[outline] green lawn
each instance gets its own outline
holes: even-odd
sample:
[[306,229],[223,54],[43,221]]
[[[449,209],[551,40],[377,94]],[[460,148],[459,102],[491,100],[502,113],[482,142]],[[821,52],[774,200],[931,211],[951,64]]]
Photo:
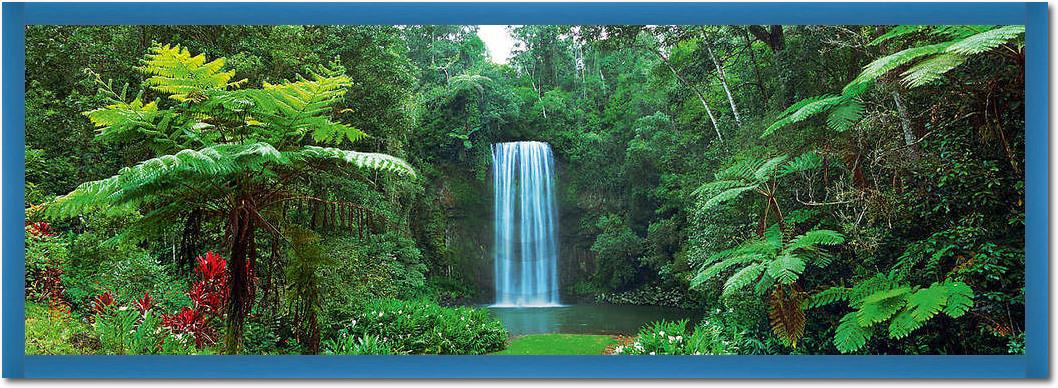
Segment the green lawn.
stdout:
[[506,350],[491,354],[499,355],[602,355],[606,347],[616,342],[614,337],[607,335],[548,334],[539,334],[514,337]]

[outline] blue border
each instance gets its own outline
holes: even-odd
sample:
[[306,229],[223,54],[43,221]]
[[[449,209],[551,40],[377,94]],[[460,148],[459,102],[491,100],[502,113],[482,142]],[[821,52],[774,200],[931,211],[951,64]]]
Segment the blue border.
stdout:
[[[1038,378],[1049,378],[1048,175],[1048,19],[1046,3],[587,3],[298,3],[3,3],[3,105],[2,188],[3,268],[3,378]],[[1026,24],[1026,36],[1026,353],[1014,356],[695,356],[631,357],[589,356],[36,356],[24,356],[24,26],[31,24],[609,24]]]

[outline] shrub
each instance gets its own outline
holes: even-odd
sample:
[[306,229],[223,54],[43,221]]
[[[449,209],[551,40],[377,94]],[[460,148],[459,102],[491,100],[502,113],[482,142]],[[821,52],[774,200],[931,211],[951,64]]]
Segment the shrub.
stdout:
[[162,318],[155,312],[149,310],[144,313],[125,307],[116,307],[112,306],[95,317],[94,329],[99,339],[101,347],[100,351],[104,354],[195,354],[196,350],[191,340],[179,333],[175,334],[161,326]]
[[732,338],[729,332],[721,322],[707,319],[693,327],[693,331],[688,331],[688,320],[683,320],[672,322],[663,320],[649,325],[641,329],[631,343],[614,348],[613,354],[647,355],[703,355],[734,354],[738,353],[738,344],[742,338]]
[[691,304],[687,299],[686,292],[673,289],[665,290],[659,287],[648,286],[643,288],[631,291],[612,293],[604,293],[596,295],[596,303],[667,306],[674,307],[685,307]]
[[323,353],[330,355],[389,355],[394,353],[389,344],[375,336],[369,334],[360,337],[356,337],[348,333],[344,328],[334,340],[325,340]]
[[387,299],[368,302],[354,313],[354,317],[346,329],[345,335],[359,338],[369,335],[381,338],[395,353],[426,354],[483,354],[502,350],[505,346],[508,334],[502,324],[484,309],[465,307],[447,308],[428,301],[405,301]]

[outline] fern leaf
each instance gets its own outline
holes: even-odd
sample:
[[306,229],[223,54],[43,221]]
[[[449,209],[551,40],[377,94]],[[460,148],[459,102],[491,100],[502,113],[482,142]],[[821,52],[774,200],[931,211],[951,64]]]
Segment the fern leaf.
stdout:
[[702,206],[707,209],[717,206],[738,197],[744,192],[756,189],[757,185],[751,185],[753,186],[738,187],[725,190],[709,198]]
[[845,241],[844,236],[840,233],[832,230],[824,229],[815,229],[794,238],[786,247],[784,251],[792,252],[798,249],[802,249],[822,245],[837,245],[841,244]]
[[943,284],[935,283],[927,288],[919,290],[908,297],[908,307],[913,318],[919,321],[925,321],[931,318],[941,311],[946,304],[948,295],[947,289]]
[[850,353],[858,350],[865,346],[871,336],[871,332],[859,324],[855,312],[850,312],[841,319],[834,336],[834,346],[842,353]]
[[848,94],[850,90],[876,80],[887,73],[901,66],[908,64],[917,59],[922,57],[943,53],[953,42],[946,42],[944,43],[934,44],[909,48],[873,61],[864,67],[860,74],[843,89],[843,93]]
[[739,265],[759,261],[762,257],[758,254],[746,252],[725,258],[705,268],[694,277],[691,282],[691,287],[696,288],[706,281],[718,275],[729,268]]
[[738,271],[728,278],[723,287],[722,296],[726,298],[743,289],[753,282],[756,281],[765,269],[763,264],[757,263],[745,267]]
[[767,181],[778,173],[778,167],[784,163],[788,159],[788,155],[781,155],[769,159],[760,165],[753,174],[753,177],[756,181],[761,182]]
[[768,263],[767,273],[782,284],[790,284],[796,281],[804,270],[806,266],[805,261],[799,256],[787,253],[781,255]]
[[245,81],[230,82],[235,75],[234,71],[223,71],[225,63],[223,57],[207,63],[204,55],[192,56],[190,52],[180,46],[160,45],[152,48],[139,70],[151,76],[144,83],[163,93],[169,94],[172,99],[179,101],[184,101],[194,94],[201,94],[208,90],[221,90],[236,86]]
[[851,128],[860,121],[863,111],[863,106],[861,102],[855,99],[849,99],[843,104],[831,110],[827,118],[827,127],[837,132],[845,132]]
[[992,29],[978,33],[956,42],[946,49],[946,52],[957,55],[966,56],[982,53],[993,49],[1009,42],[1025,34],[1025,25],[1011,25]]
[[818,168],[822,165],[822,161],[815,152],[810,151],[798,156],[786,164],[782,168],[782,175],[786,175],[799,172],[807,171]]
[[924,322],[916,320],[909,311],[905,310],[899,313],[890,321],[889,330],[889,336],[895,339],[899,339],[907,337],[912,332],[922,326]]
[[930,58],[917,64],[901,74],[903,78],[903,83],[909,88],[916,88],[933,82],[942,78],[943,75],[966,61],[966,57],[954,54],[942,54]]
[[828,95],[823,95],[806,99],[794,105],[798,108],[785,115],[780,116],[780,118],[764,130],[761,138],[767,137],[780,128],[803,121],[813,116],[824,112],[843,102],[846,97],[842,96]]
[[811,297],[808,304],[808,308],[816,308],[844,301],[847,301],[850,295],[848,287],[831,287],[819,292]]
[[867,46],[875,46],[889,40],[927,30],[928,27],[924,25],[899,25],[891,28],[882,35],[869,42]]
[[974,292],[969,286],[962,282],[952,281],[946,281],[944,285],[948,295],[947,303],[943,310],[945,314],[953,318],[958,318],[965,314],[973,305]]
[[864,299],[859,309],[856,313],[857,319],[861,326],[868,327],[876,323],[884,321],[891,317],[904,307],[907,303],[906,295],[911,289],[907,287],[902,287],[873,294]]
[[794,289],[784,291],[785,287],[776,287],[769,299],[769,317],[773,333],[792,347],[796,348],[797,342],[804,332],[806,320],[804,312],[801,305],[804,298],[804,294]]
[[361,168],[393,172],[402,175],[416,176],[414,169],[406,162],[401,159],[390,155],[378,153],[369,153],[343,150],[335,148],[312,146],[305,146],[303,149],[295,153],[298,157],[306,159],[330,159],[341,160]]

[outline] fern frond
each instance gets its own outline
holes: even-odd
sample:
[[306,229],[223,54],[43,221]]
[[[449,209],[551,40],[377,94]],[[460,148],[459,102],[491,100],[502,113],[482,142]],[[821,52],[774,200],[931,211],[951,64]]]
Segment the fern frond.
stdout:
[[783,164],[788,159],[788,155],[780,155],[769,159],[760,165],[753,173],[753,177],[756,181],[761,182],[767,181],[777,174],[779,166]]
[[773,277],[782,284],[791,284],[797,280],[806,267],[805,261],[797,255],[791,254],[783,254],[768,263],[767,271],[769,275]]
[[946,53],[932,57],[917,64],[901,74],[903,83],[909,88],[916,88],[933,82],[942,78],[943,75],[966,61],[966,57],[959,55]]
[[857,317],[855,312],[850,312],[843,317],[835,331],[834,342],[835,347],[842,353],[848,353],[856,351],[862,348],[871,337],[871,332],[859,324]]
[[810,151],[798,156],[786,164],[782,168],[782,175],[786,175],[799,172],[807,171],[818,168],[822,165],[822,161],[815,152]]
[[362,131],[346,124],[332,122],[328,116],[334,105],[340,101],[351,84],[351,79],[343,75],[336,75],[329,74],[311,73],[311,79],[299,75],[296,81],[289,81],[278,84],[265,83],[262,90],[249,91],[248,96],[254,100],[253,115],[265,123],[265,128],[274,133],[278,140],[288,138],[299,140],[305,133],[310,133],[315,141],[338,145],[347,140],[354,143],[368,136]]
[[743,289],[759,278],[759,277],[765,269],[764,264],[757,263],[745,267],[738,271],[728,278],[723,287],[722,296],[726,298]]
[[850,295],[850,289],[845,287],[830,287],[813,295],[809,300],[808,307],[811,308],[816,308],[848,300]]
[[725,190],[709,198],[702,206],[706,209],[714,207],[738,197],[744,192],[756,189],[757,185],[750,185],[752,186],[738,187]]
[[948,53],[965,56],[982,53],[993,49],[1009,42],[1025,34],[1025,25],[1011,25],[983,31],[967,37],[953,44],[945,50]]
[[863,104],[856,99],[850,99],[841,105],[831,110],[827,118],[827,127],[838,132],[844,132],[851,128],[860,121],[863,111]]
[[907,300],[906,296],[911,289],[908,286],[894,289],[873,294],[865,299],[857,312],[857,319],[861,326],[868,327],[876,323],[887,320],[899,311],[907,304]]
[[330,159],[341,160],[361,168],[393,172],[401,175],[416,176],[414,169],[406,162],[401,159],[390,155],[378,153],[369,153],[343,150],[335,148],[312,146],[305,146],[304,148],[294,153],[297,157],[305,159]]
[[824,95],[822,96],[811,97],[801,101],[787,109],[791,113],[781,115],[779,119],[769,126],[765,130],[760,137],[763,138],[768,136],[782,127],[803,121],[813,116],[824,112],[842,103],[847,98],[844,96]]
[[792,347],[796,348],[797,342],[804,332],[806,320],[804,310],[800,307],[804,298],[804,294],[794,289],[784,290],[785,287],[776,287],[769,299],[769,317],[773,333]]
[[931,318],[941,311],[947,302],[948,294],[946,287],[943,284],[935,283],[927,288],[919,290],[912,294],[908,299],[908,308],[913,318],[919,321],[925,321]]
[[917,59],[923,57],[942,53],[954,43],[950,42],[941,43],[909,48],[887,56],[877,59],[866,65],[859,75],[844,88],[843,93],[847,94],[851,89],[876,80],[887,73],[901,66],[908,64]]
[[947,303],[942,312],[953,318],[958,318],[965,314],[973,305],[974,292],[969,286],[962,282],[948,280],[944,283],[948,296]]
[[200,94],[208,90],[222,90],[237,86],[245,81],[230,82],[235,75],[234,70],[228,71],[223,71],[225,62],[222,57],[208,63],[203,53],[193,57],[190,52],[181,46],[160,45],[152,47],[151,52],[145,58],[144,64],[137,69],[150,76],[144,83],[178,101],[184,101],[194,94]]
[[801,235],[796,237],[783,249],[787,252],[792,252],[798,249],[802,249],[822,245],[838,245],[844,243],[844,236],[840,233],[832,230],[822,229],[815,229],[807,232]]
[[876,38],[867,44],[867,46],[875,46],[884,42],[895,38],[913,34],[927,30],[929,26],[921,25],[899,25],[891,28],[882,35]]
[[889,330],[889,334],[891,338],[898,339],[905,338],[913,331],[921,327],[925,323],[922,321],[916,320],[909,311],[905,310],[899,313],[890,321]]

